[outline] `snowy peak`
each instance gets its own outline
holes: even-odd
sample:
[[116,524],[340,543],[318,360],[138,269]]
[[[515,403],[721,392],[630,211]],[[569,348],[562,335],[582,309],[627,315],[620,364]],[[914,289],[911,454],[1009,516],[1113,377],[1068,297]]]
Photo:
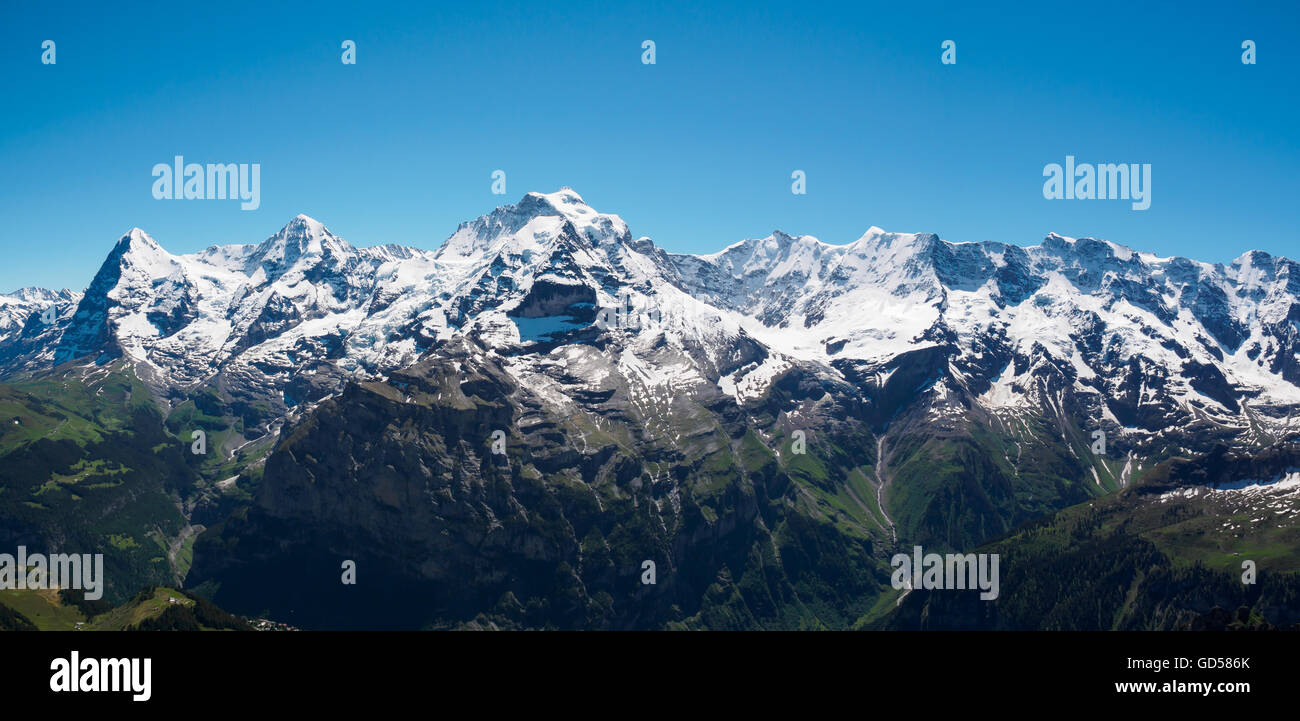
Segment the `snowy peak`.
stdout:
[[711,261],[715,261],[730,268],[732,272],[741,276],[749,275],[756,271],[769,269],[783,264],[794,254],[805,253],[818,254],[822,251],[832,247],[811,236],[792,236],[778,229],[764,239],[747,239],[734,244],[717,253],[695,257]]
[[1276,257],[1262,251],[1255,250],[1245,253],[1232,262],[1226,271],[1240,284],[1247,289],[1256,289],[1275,284],[1282,284],[1292,293],[1300,293],[1300,263],[1283,257]]
[[65,289],[57,291],[36,287],[26,287],[7,294],[0,294],[0,350],[16,334],[25,332],[29,336],[38,336],[48,324],[50,317],[49,311],[53,308],[53,315],[56,319],[72,309],[81,300],[81,294]]
[[444,262],[456,263],[477,260],[509,250],[517,252],[548,250],[560,239],[566,237],[579,239],[592,246],[608,246],[632,242],[628,228],[619,216],[599,213],[593,209],[573,190],[564,188],[549,194],[529,192],[515,205],[502,206],[476,220],[461,224],[437,252],[437,257]]
[[526,194],[519,204],[520,207],[527,207],[531,205],[545,206],[562,215],[574,215],[579,216],[595,213],[577,192],[570,188],[565,187],[553,193],[530,192]]
[[[566,187],[550,194],[528,193],[518,206],[531,213],[535,208],[539,215],[550,214],[557,214],[569,221],[577,231],[595,245],[600,245],[617,240],[631,240],[627,225],[619,216],[599,213],[589,206],[576,191]],[[546,213],[544,209],[549,209],[552,213]]]
[[296,226],[300,226],[316,230],[318,232],[328,232],[320,222],[313,218],[299,212],[285,227]]
[[177,258],[166,251],[151,237],[139,228],[133,228],[120,238],[101,266],[86,292],[83,303],[91,303],[100,306],[132,294],[133,287],[139,295],[147,295],[155,280],[169,278],[179,280],[183,275],[182,265]]
[[897,253],[910,251],[923,252],[938,240],[936,235],[925,233],[903,233],[889,232],[876,226],[872,226],[850,245],[852,247],[880,249]]
[[0,294],[0,305],[12,303],[52,303],[79,295],[67,289],[56,291],[38,287],[25,287],[6,294]]
[[934,265],[944,263],[947,259],[942,252],[949,250],[950,244],[944,244],[936,235],[924,233],[892,233],[873,226],[859,239],[844,247],[836,273],[838,279],[862,282],[890,280],[901,282],[928,274]]
[[133,228],[120,238],[105,264],[114,263],[124,269],[129,268],[149,277],[166,277],[176,270],[178,265],[174,257],[166,251],[150,236],[139,228]]
[[133,227],[118,240],[118,246],[124,245],[157,249],[161,247],[144,231],[138,227]]
[[314,264],[324,257],[343,259],[356,255],[356,248],[334,235],[321,222],[300,213],[274,235],[266,239],[256,247],[245,262],[245,273],[253,274],[260,267],[269,278],[278,277],[300,263]]

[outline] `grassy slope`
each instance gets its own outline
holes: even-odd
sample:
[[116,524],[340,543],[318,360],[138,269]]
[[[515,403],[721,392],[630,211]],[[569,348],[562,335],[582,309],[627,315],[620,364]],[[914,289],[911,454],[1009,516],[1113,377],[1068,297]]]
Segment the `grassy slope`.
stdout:
[[[915,592],[900,609],[878,608],[859,619],[859,627],[914,628],[1118,629],[1154,629],[1187,627],[1216,605],[1228,609],[1249,608],[1252,618],[1290,627],[1300,619],[1300,530],[1290,523],[1250,523],[1246,517],[1225,516],[1219,501],[1163,496],[1138,487],[1078,505],[1014,530],[1004,537],[975,550],[1001,556],[1001,596],[987,606],[973,601],[970,592]],[[1254,585],[1242,584],[1242,560],[1256,561],[1259,577]]]
[[[188,524],[178,505],[212,484],[202,476],[204,459],[189,454],[189,442],[168,432],[147,388],[122,364],[92,370],[85,379],[69,374],[0,385],[0,464],[6,469],[0,484],[0,538],[27,545],[32,552],[105,553],[106,597],[120,601],[144,584],[172,582],[189,570],[192,539],[173,552],[172,545]],[[214,468],[214,473],[229,472],[226,468]]]
[[208,605],[208,614],[196,613],[201,601],[178,590],[167,587],[148,587],[126,603],[88,618],[82,608],[62,603],[57,591],[6,590],[0,592],[0,604],[19,614],[41,631],[68,631],[72,630],[109,631],[133,630],[148,622],[162,623],[166,614],[175,614],[194,621],[201,630],[220,630],[241,624]]

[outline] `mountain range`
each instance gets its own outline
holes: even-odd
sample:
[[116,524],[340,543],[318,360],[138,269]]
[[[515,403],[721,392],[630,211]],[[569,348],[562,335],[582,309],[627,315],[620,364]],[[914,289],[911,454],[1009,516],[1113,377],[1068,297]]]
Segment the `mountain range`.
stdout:
[[[357,248],[301,214],[265,241],[173,256],[140,228],[123,234],[83,293],[28,288],[0,297],[0,459],[14,473],[0,493],[0,541],[90,545],[116,551],[119,600],[143,585],[185,582],[229,608],[306,627],[789,628],[915,626],[950,604],[890,588],[888,558],[898,549],[968,550],[1011,541],[1033,524],[1076,523],[1080,507],[1124,514],[1139,542],[1116,544],[1131,597],[1082,627],[1180,627],[1227,603],[1269,609],[1270,623],[1300,623],[1291,602],[1300,545],[1289,533],[1299,499],[1283,457],[1300,432],[1300,263],[1253,250],[1225,266],[1143,253],[1107,241],[1048,234],[1038,246],[948,242],[932,234],[869,231],[840,246],[777,231],[704,256],[668,253],[568,189],[524,198],[462,225],[435,251],[391,245]],[[1168,586],[1141,587],[1152,566],[1131,562],[1138,549],[1178,572],[1226,573],[1237,553],[1260,548],[1260,564],[1288,577],[1269,597],[1179,596],[1176,609],[1159,603]],[[1043,615],[992,614],[953,609],[954,626],[1072,627]],[[1153,483],[1201,523],[1194,543],[1176,518],[1150,519]],[[1210,457],[1252,470],[1208,478],[1177,470]],[[1038,567],[1053,567],[1061,548],[1032,542]],[[1239,514],[1286,518],[1283,525],[1240,528]],[[363,569],[356,589],[338,582],[342,559]],[[656,563],[658,582],[642,583],[644,561]],[[191,452],[196,429],[204,432],[204,453]]]

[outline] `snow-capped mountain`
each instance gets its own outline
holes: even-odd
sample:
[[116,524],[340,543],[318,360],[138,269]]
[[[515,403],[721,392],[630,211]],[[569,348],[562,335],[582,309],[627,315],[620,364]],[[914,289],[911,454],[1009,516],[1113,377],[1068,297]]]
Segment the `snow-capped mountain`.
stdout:
[[42,345],[38,338],[43,336],[48,340],[50,327],[76,307],[83,295],[66,289],[57,292],[41,288],[27,287],[8,294],[0,294],[0,363],[11,364],[20,356],[31,354]]
[[[1003,419],[1046,414],[1082,428],[1091,424],[1139,446],[1198,419],[1245,443],[1289,435],[1300,406],[1300,264],[1255,251],[1226,266],[1139,253],[1109,242],[1052,235],[1030,249],[1001,243],[950,243],[930,234],[889,233],[875,228],[843,246],[779,232],[704,256],[667,254],[646,238],[634,238],[621,218],[593,211],[572,189],[549,194],[534,193],[461,226],[435,251],[393,246],[356,248],[302,214],[261,244],[212,247],[196,254],[172,255],[139,228],[122,236],[83,295],[28,289],[0,298],[0,371],[4,377],[43,372],[65,362],[90,363],[124,357],[163,399],[180,399],[199,388],[213,388],[241,403],[267,402],[275,415],[338,391],[347,377],[379,377],[404,367],[454,337],[470,337],[559,409],[573,410],[620,393],[646,417],[677,402],[731,396],[739,404],[759,398],[790,371],[857,388],[884,423],[915,400],[931,420],[959,423],[975,414]],[[56,307],[53,323],[39,319],[47,305]],[[599,317],[616,308],[612,327]]]
[[1086,418],[1122,434],[1161,434],[1197,417],[1281,438],[1297,429],[1293,415],[1300,407],[1300,294],[1300,264],[1255,250],[1226,267],[1179,258],[1158,258],[1103,241],[1050,235],[1038,246],[1027,248],[999,243],[949,243],[929,234],[896,234],[873,228],[855,242],[837,246],[778,232],[762,240],[746,240],[711,256],[673,256],[687,291],[753,321],[744,327],[764,345],[787,356],[825,363],[852,377],[879,373],[901,354],[932,348],[946,358],[927,391],[937,405],[954,392],[966,408],[975,405],[994,412],[1063,410],[1069,393]]
[[[303,578],[282,571],[352,557],[416,589],[417,607],[395,612],[388,592],[375,596],[373,616],[412,627],[467,621],[534,627],[652,627],[710,616],[710,599],[746,599],[720,615],[748,626],[789,623],[789,612],[843,626],[877,605],[892,553],[904,548],[973,549],[1072,506],[1115,515],[1095,528],[1149,527],[1172,556],[1285,543],[1285,518],[1262,525],[1265,509],[1294,515],[1292,486],[1300,395],[1300,266],[1256,251],[1226,266],[1142,254],[1105,241],[1048,236],[1037,246],[948,242],[930,234],[891,233],[875,228],[845,245],[777,232],[703,256],[670,254],[566,189],[524,198],[462,225],[438,248],[355,247],[307,216],[298,216],[265,241],[176,256],[138,228],[122,235],[83,294],[28,289],[0,298],[0,379],[9,418],[8,534],[21,539],[37,526],[52,539],[83,532],[95,544],[105,532],[85,519],[136,518],[138,539],[163,532],[176,550],[201,527],[186,583],[213,582],[233,609],[274,609],[328,628],[348,615],[324,608],[311,620],[294,599],[337,592],[337,577]],[[1147,542],[1108,539],[1080,552],[1106,547],[1144,574],[1154,559]],[[650,590],[635,581],[646,558],[658,564],[660,583]],[[1073,514],[1055,528],[1070,539],[1089,526]],[[1232,485],[1249,479],[1282,479],[1265,489]],[[1295,595],[1282,589],[1262,604],[1271,610]],[[209,453],[191,451],[200,428]],[[1130,588],[1106,575],[1097,588]]]

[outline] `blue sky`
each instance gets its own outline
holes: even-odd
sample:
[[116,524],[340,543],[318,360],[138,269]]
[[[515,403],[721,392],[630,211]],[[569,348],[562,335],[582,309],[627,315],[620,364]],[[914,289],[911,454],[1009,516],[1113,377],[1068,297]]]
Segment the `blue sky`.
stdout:
[[[378,3],[227,3],[202,9],[178,3],[5,3],[0,8],[0,217],[3,221],[0,291],[30,285],[83,289],[119,235],[139,225],[175,254],[223,243],[261,241],[301,211],[357,245],[393,242],[434,249],[463,222],[528,193],[572,186],[597,210],[621,214],[633,231],[674,252],[707,252],[779,229],[837,243],[852,241],[870,226],[937,233],[947,239],[1037,244],[1046,233],[1101,237],[1151,252],[1227,262],[1249,248],[1300,256],[1300,121],[1300,11],[1295,3],[1092,3],[1086,8],[980,4],[762,2],[552,3],[411,3],[395,10]],[[1135,212],[1125,200],[1044,200],[1042,168],[1068,155],[1082,162],[1151,163],[1152,207]],[[261,207],[241,212],[238,201],[153,199],[151,168],[180,154],[189,162],[260,163]],[[491,194],[491,172],[507,171],[507,195]],[[957,64],[941,65],[941,42],[957,42]],[[791,171],[807,173],[807,195],[791,194]],[[1256,41],[1258,64],[1242,65],[1241,42]],[[57,64],[41,65],[41,42],[56,41]],[[357,42],[357,65],[339,62],[345,39]],[[640,63],[645,39],[657,44],[656,65]]]

